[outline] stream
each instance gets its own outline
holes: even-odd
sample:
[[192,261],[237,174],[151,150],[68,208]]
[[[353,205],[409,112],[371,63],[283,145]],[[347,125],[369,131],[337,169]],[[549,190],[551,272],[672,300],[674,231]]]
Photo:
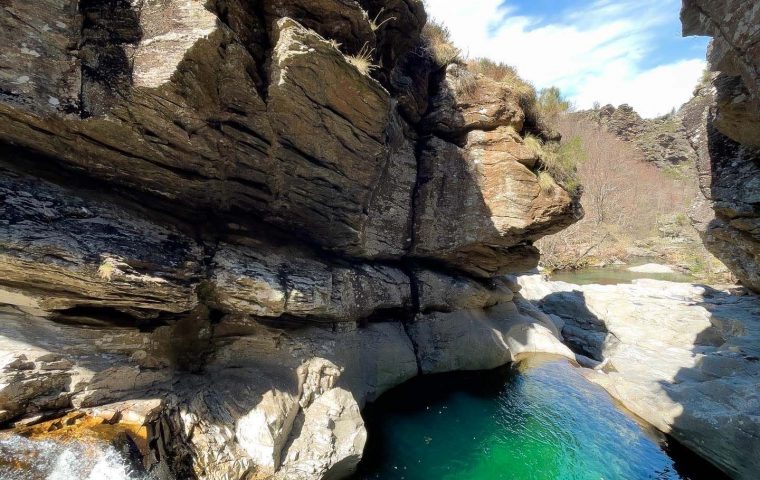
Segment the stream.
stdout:
[[366,410],[369,438],[365,457],[354,480],[496,480],[569,480],[718,479],[724,476],[700,459],[680,448],[670,448],[665,438],[639,423],[616,406],[606,392],[585,380],[578,369],[561,359],[534,357],[515,366],[508,366],[489,372],[458,373],[419,377],[387,393]]
[[580,285],[594,284],[609,285],[624,283],[629,283],[637,279],[650,279],[686,283],[692,283],[695,281],[693,277],[682,273],[655,273],[633,272],[628,270],[628,268],[646,263],[642,262],[622,265],[612,265],[604,267],[589,267],[578,270],[562,270],[554,272],[549,276],[552,281],[558,281]]

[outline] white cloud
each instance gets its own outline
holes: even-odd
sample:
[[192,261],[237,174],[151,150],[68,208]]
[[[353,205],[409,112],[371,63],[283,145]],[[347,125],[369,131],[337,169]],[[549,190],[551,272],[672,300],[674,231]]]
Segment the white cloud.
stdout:
[[516,15],[514,10],[500,0],[469,0],[465,2],[446,0],[428,0],[428,11],[431,16],[447,25],[456,44],[471,57],[486,57],[514,65],[522,76],[540,88],[555,85],[561,88],[579,108],[589,108],[595,102],[616,104],[629,103],[643,116],[650,117],[665,113],[687,101],[705,65],[704,60],[697,58],[670,63],[647,69],[640,65],[656,48],[654,34],[656,29],[672,19],[673,9],[662,8],[663,3],[672,3],[678,0],[596,0],[562,14],[558,23],[541,23],[542,19]]

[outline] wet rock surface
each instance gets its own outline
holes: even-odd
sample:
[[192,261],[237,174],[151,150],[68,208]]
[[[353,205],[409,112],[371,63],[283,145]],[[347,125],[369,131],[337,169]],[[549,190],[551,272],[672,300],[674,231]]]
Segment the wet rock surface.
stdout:
[[[37,5],[9,0],[0,13],[0,238],[0,426],[14,429],[82,413],[110,424],[133,424],[144,433],[139,456],[144,470],[159,478],[243,479],[258,478],[336,479],[349,475],[360,460],[367,436],[360,409],[388,389],[424,372],[494,367],[528,351],[548,351],[572,357],[551,321],[520,298],[514,281],[500,275],[536,265],[534,241],[579,219],[578,202],[559,187],[547,194],[538,187],[539,159],[522,143],[529,130],[517,97],[506,85],[472,74],[472,89],[459,90],[463,66],[437,67],[419,37],[426,16],[420,0],[218,1],[202,2],[181,0],[49,2]],[[369,67],[361,69],[360,55],[368,55]]]

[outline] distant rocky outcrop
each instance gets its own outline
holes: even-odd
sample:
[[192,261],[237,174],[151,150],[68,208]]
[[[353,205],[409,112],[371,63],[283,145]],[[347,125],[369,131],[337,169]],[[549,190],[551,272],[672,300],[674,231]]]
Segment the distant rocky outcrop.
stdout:
[[640,153],[643,160],[650,162],[662,168],[694,165],[696,161],[694,152],[688,140],[686,131],[679,112],[652,119],[644,119],[630,106],[625,103],[616,108],[612,105],[607,105],[595,110],[580,111],[571,115],[584,120],[589,120],[597,124],[623,141],[630,142]]
[[756,3],[739,0],[684,0],[681,15],[684,35],[706,35],[714,37],[708,53],[708,61],[713,72],[714,101],[707,104],[703,114],[692,114],[697,118],[703,117],[703,126],[693,129],[700,134],[695,146],[698,154],[697,164],[704,201],[696,210],[693,217],[707,247],[733,271],[742,283],[755,290],[760,290],[760,172],[760,56],[760,11]]
[[537,177],[542,162],[522,141],[530,131],[515,91],[481,75],[469,75],[470,89],[458,88],[462,65],[436,66],[420,33],[427,18],[420,0],[125,1],[77,0],[30,2],[7,0],[0,11],[0,389],[0,425],[26,424],[78,410],[114,423],[127,418],[147,429],[145,467],[182,478],[227,479],[259,478],[312,479],[346,477],[360,460],[366,437],[359,409],[384,391],[420,373],[496,367],[527,351],[547,351],[571,356],[551,321],[519,296],[517,285],[501,275],[536,266],[539,255],[532,242],[575,222],[581,215],[577,200],[560,187],[542,188]]

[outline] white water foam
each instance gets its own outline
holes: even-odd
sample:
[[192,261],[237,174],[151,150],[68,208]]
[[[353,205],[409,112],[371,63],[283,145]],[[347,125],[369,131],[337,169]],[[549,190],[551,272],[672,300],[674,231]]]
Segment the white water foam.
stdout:
[[0,439],[0,479],[5,480],[147,480],[151,478],[135,472],[123,455],[110,445],[104,444],[96,445],[77,442],[61,443],[46,441],[31,440],[17,435],[2,435]]

